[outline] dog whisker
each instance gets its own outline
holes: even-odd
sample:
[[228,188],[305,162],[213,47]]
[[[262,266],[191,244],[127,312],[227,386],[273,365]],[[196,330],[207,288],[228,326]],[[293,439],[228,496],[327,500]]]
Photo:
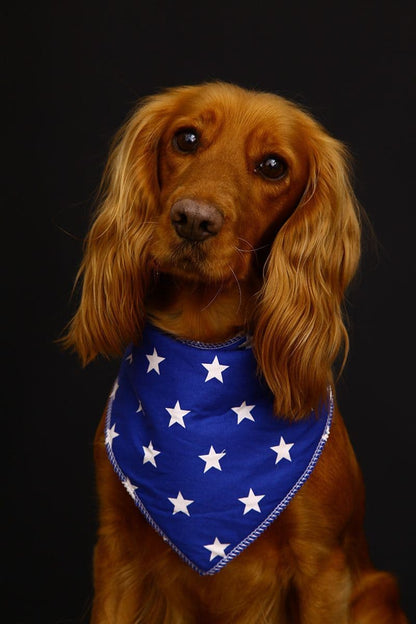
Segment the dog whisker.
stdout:
[[264,245],[255,248],[250,242],[245,239],[241,237],[238,239],[245,243],[251,248],[247,249],[242,249],[238,247],[235,247],[236,250],[241,252],[244,253],[251,253],[256,252],[269,247],[269,245]]
[[236,251],[240,258],[243,258],[243,254],[244,250],[239,249],[239,248],[234,246],[234,250]]
[[240,284],[238,279],[234,271],[231,266],[232,265],[228,265],[229,268],[236,282],[238,288],[239,294],[239,305],[237,311],[237,312],[240,310],[242,302],[242,293]]
[[241,242],[246,243],[249,248],[251,248],[252,249],[242,250],[245,251],[250,251],[254,250],[254,248],[252,244],[248,241],[245,239],[241,237],[238,237],[238,240],[243,241]]
[[212,305],[219,295],[222,290],[223,286],[223,283],[222,283],[212,299],[210,300],[208,304],[201,309],[201,312],[206,310],[207,309]]

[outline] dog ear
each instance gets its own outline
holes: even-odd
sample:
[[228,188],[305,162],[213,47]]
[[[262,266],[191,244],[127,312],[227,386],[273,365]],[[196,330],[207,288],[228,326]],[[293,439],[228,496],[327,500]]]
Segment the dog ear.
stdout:
[[128,343],[137,339],[140,335],[144,320],[144,299],[151,272],[148,250],[157,211],[159,190],[157,168],[157,158],[158,146],[169,111],[170,98],[164,94],[146,99],[132,115],[116,136],[104,173],[100,191],[101,200],[85,243],[84,256],[77,280],[82,279],[82,293],[80,305],[62,341],[64,346],[76,349],[85,365],[100,353],[106,355],[119,355]]
[[344,364],[348,350],[348,338],[342,317],[342,303],[345,290],[357,268],[360,252],[360,226],[359,209],[349,181],[348,155],[343,145],[330,137],[318,125],[313,125],[308,138],[311,153],[309,181],[301,202],[276,236],[265,269],[265,279],[259,298],[253,345],[258,362],[266,380],[275,397],[275,412],[295,419],[304,416],[326,398],[328,384],[332,381],[331,368],[340,350],[344,347]]

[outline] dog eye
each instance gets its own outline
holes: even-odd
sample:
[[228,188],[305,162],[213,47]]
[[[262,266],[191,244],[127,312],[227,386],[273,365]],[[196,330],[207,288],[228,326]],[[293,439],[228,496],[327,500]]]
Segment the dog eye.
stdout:
[[274,154],[270,154],[263,159],[258,165],[255,170],[255,172],[261,174],[264,178],[272,180],[276,180],[282,178],[285,174],[287,170],[287,165],[285,161],[280,157]]
[[186,153],[190,153],[195,152],[198,146],[199,142],[199,137],[197,132],[192,128],[185,128],[187,129],[182,129],[177,132],[176,133],[173,138],[173,144],[176,149],[181,152]]

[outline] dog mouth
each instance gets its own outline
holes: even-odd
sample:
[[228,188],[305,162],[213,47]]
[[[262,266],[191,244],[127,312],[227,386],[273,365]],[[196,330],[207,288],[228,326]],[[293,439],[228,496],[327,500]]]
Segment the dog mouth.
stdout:
[[182,263],[180,262],[202,264],[208,259],[208,253],[203,243],[196,241],[188,241],[184,240],[177,244],[172,251],[172,258],[173,262]]
[[172,242],[162,250],[159,246],[155,247],[152,259],[153,265],[157,272],[181,278],[190,281],[209,284],[223,284],[230,279],[234,279],[233,274],[237,269],[235,265],[238,256],[234,257],[222,249],[212,245],[213,240],[209,239],[201,242],[184,240]]
[[162,262],[161,267],[164,272],[171,273],[179,273],[184,276],[201,278],[212,274],[214,268],[209,260],[209,255],[207,251],[200,242],[188,241],[182,241],[174,246],[170,251],[169,257],[167,262]]

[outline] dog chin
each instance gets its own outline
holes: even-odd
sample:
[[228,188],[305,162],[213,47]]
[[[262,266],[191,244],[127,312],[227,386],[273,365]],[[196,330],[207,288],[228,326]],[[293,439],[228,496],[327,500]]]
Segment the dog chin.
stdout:
[[196,282],[210,284],[220,283],[224,282],[225,271],[214,270],[209,263],[196,263],[186,258],[174,263],[172,261],[167,265],[160,265],[160,272],[176,277],[189,282]]
[[169,263],[158,263],[158,272],[169,275],[185,282],[204,284],[210,286],[217,285],[221,285],[225,286],[227,282],[236,281],[233,272],[229,267],[222,268],[209,262],[195,262],[187,258],[183,258],[176,262],[169,261]]

